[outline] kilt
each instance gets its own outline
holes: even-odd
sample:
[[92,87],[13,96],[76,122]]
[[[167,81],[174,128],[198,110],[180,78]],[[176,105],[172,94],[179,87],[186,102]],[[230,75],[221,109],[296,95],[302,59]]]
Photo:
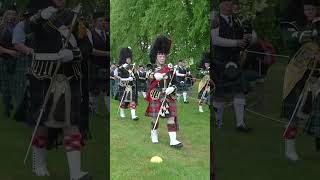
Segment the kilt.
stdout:
[[139,92],[147,92],[147,85],[146,81],[139,81],[138,79],[137,84],[138,85],[137,90]]
[[[155,118],[157,117],[162,103],[164,98],[164,94],[163,92],[158,100],[152,100],[150,101],[146,111],[145,115],[149,117]],[[165,114],[167,115],[163,118],[175,117],[177,116],[177,112],[175,100],[170,94],[168,97],[167,95],[166,102],[167,102],[169,106],[168,111],[169,109],[169,114]],[[161,115],[160,117],[162,117]]]
[[314,101],[312,106],[312,110],[310,118],[308,120],[304,129],[304,132],[307,134],[317,138],[320,138],[320,96],[318,95]]
[[15,80],[16,60],[17,62],[16,58],[10,57],[0,57],[0,92],[2,95],[3,96],[13,96],[15,92]]
[[242,73],[242,74],[239,78],[232,81],[229,81],[221,78],[221,79],[214,76],[215,77],[213,80],[216,86],[215,92],[214,92],[213,96],[220,97],[226,97],[233,96],[233,95],[241,93],[246,94],[249,92],[250,86],[249,82],[247,81],[244,73]]
[[[136,86],[132,86],[132,101],[126,101],[125,97],[123,101],[124,102],[135,102],[137,105],[138,98],[138,94],[136,88]],[[115,99],[119,101],[121,101],[123,96],[125,92],[126,87],[123,87],[119,85],[118,88],[118,90],[116,94],[116,98]]]
[[[203,95],[204,91],[204,89],[202,89],[198,94],[198,100],[203,100],[201,101],[206,102],[206,104],[210,105],[210,100],[209,102],[210,98],[210,92],[208,92],[204,95]],[[203,96],[203,99],[201,99],[202,97]]]
[[[227,62],[222,61],[220,60],[216,60],[213,65],[215,68],[213,72],[213,80],[216,86],[216,89],[214,93],[214,96],[219,97],[226,97],[241,93],[246,94],[249,92],[249,82],[246,77],[246,74],[244,70],[240,69],[240,74],[234,79],[227,79],[227,77],[225,77],[225,67]],[[233,62],[235,63],[239,66],[238,60]]]
[[291,91],[288,96],[284,99],[282,107],[282,111],[281,116],[287,119],[288,120],[290,119],[297,103],[300,95],[304,87],[307,77],[308,73],[307,72],[304,76],[296,85]]
[[188,91],[191,86],[192,85],[188,84],[184,81],[182,82],[178,82],[177,87],[177,92],[180,93]]
[[[30,80],[30,86],[28,89],[30,95],[29,112],[28,119],[30,124],[33,125],[36,123],[40,110],[40,109],[43,104],[45,96],[50,84],[50,80],[48,79],[40,80],[31,75]],[[70,119],[72,125],[80,126],[81,122],[80,123],[81,115],[80,117],[81,111],[81,95],[80,80],[75,78],[71,78],[73,79],[69,80],[71,89],[71,110]],[[54,114],[57,121],[64,121],[64,114],[65,110],[64,105],[64,101],[58,103],[56,111]],[[41,124],[47,120],[52,103],[52,99],[50,97],[45,110],[41,119]]]
[[[50,84],[50,79],[46,79],[40,80],[32,75],[29,76],[30,85],[28,86],[26,94],[28,96],[26,104],[26,117],[29,117],[23,120],[31,126],[35,125],[40,112],[40,110],[44,102],[45,96]],[[89,137],[88,134],[89,134],[88,119],[86,118],[82,118],[83,114],[80,110],[83,110],[83,106],[81,100],[82,99],[80,77],[74,77],[69,81],[71,90],[70,118],[71,123],[73,126],[77,126],[84,139]],[[57,147],[57,145],[61,145],[62,141],[61,137],[62,135],[62,129],[49,128],[48,137],[48,148]],[[65,107],[64,100],[59,99],[56,110],[54,114],[55,119],[59,122],[64,121],[65,111]],[[44,112],[40,121],[40,126],[46,127],[44,123],[48,120],[48,116],[52,105],[52,97],[50,97]],[[61,97],[64,98],[64,96]]]
[[89,90],[93,95],[97,96],[101,93],[102,93],[106,94],[108,91],[109,84],[108,80],[109,76],[107,69],[104,66],[95,64],[89,61],[88,65],[89,71]]

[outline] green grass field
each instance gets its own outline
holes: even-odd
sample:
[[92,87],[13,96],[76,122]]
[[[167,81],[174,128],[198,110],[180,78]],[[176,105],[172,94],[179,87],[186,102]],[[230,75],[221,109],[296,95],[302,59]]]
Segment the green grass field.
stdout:
[[[0,180],[20,180],[24,179],[33,180],[65,180],[69,179],[68,165],[65,152],[64,152],[63,148],[55,149],[48,152],[48,168],[51,175],[50,177],[37,177],[33,175],[32,170],[31,157],[25,166],[23,162],[25,153],[31,134],[31,128],[27,127],[24,123],[16,122],[15,120],[3,118],[2,108],[0,105],[0,140],[1,144],[0,153],[0,157],[1,161],[0,166]],[[107,115],[101,102],[100,110],[101,114],[93,119],[90,124],[91,128],[92,139],[88,141],[84,149],[82,157],[83,157],[82,162],[83,169],[89,171],[95,180],[107,180],[106,169],[108,162],[106,151],[107,145],[106,146],[107,138]]]
[[[180,150],[169,147],[169,138],[167,133],[166,122],[164,119],[160,119],[159,132],[159,144],[152,144],[150,137],[150,120],[143,115],[147,107],[147,102],[140,98],[137,114],[141,118],[136,122],[131,120],[130,110],[126,110],[127,119],[121,120],[117,112],[119,101],[111,100],[111,123],[110,127],[111,133],[111,148],[110,153],[111,179],[114,180],[142,180],[146,179],[161,180],[208,180],[210,175],[209,171],[210,165],[209,159],[210,155],[210,149],[209,145],[210,141],[209,116],[209,112],[208,108],[204,108],[205,112],[201,114],[198,111],[197,101],[191,99],[189,104],[178,103],[178,115],[180,126],[180,130],[177,134],[178,140],[182,140],[184,147]],[[154,164],[150,163],[150,158],[157,155],[164,159],[162,164]],[[194,98],[197,94],[193,93]]]
[[[229,108],[224,112],[224,124],[222,129],[214,129],[214,133],[216,166],[216,180],[282,180],[286,179],[295,180],[308,180],[319,179],[320,154],[315,152],[314,139],[304,134],[300,127],[297,142],[297,150],[302,160],[295,162],[291,162],[285,159],[284,154],[284,142],[282,138],[282,134],[284,129],[284,125],[278,122],[256,116],[247,112],[245,116],[248,125],[255,129],[249,134],[242,134],[235,131],[235,121],[233,109]],[[281,101],[283,79],[284,73],[284,69],[286,65],[286,59],[279,59],[279,62],[272,67],[267,80],[264,85],[257,85],[254,92],[247,98],[247,104],[251,104],[258,99],[258,105],[252,109],[275,118],[280,119]],[[261,92],[264,96],[257,99],[256,92]]]

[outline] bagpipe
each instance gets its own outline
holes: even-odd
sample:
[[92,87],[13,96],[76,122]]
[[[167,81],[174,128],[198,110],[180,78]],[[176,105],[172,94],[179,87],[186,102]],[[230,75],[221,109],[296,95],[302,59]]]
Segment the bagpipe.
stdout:
[[320,72],[319,64],[320,56],[320,22],[320,18],[316,18],[313,22],[312,27],[312,41],[303,44],[290,61],[291,62],[287,65],[286,72],[284,82],[285,82],[283,90],[283,99],[285,99],[293,89],[298,82],[302,79],[305,74],[309,71],[309,75],[308,75],[303,88],[288,123],[283,135],[287,134],[289,128],[295,119],[296,116],[306,119],[309,116],[311,108],[305,106],[312,106],[312,100],[319,95],[320,80],[319,76]]
[[[240,62],[242,69],[247,70],[249,70],[256,73],[258,78],[264,77],[266,75],[268,70],[272,65],[276,63],[278,57],[279,58],[289,58],[289,56],[282,55],[276,54],[276,50],[271,43],[264,39],[259,39],[258,37],[257,41],[251,44],[248,40],[247,44],[248,45],[241,49],[240,56]],[[251,24],[249,20],[245,20],[243,23],[244,34],[251,34],[253,33],[253,29]]]
[[[179,66],[174,66],[170,63],[171,64],[165,65],[161,68],[156,68],[155,72],[158,73],[164,74],[164,81],[166,81],[169,77],[170,73],[172,73],[172,75],[169,82],[168,87],[172,85],[172,83],[175,78],[175,74],[178,67]],[[152,99],[151,94],[151,92],[159,83],[161,81],[154,78],[148,90],[146,99],[149,103]],[[168,88],[166,86],[166,82],[164,82],[164,88]]]
[[204,76],[199,83],[198,89],[198,93],[202,92],[202,95],[200,99],[203,100],[206,98],[206,95],[213,94],[215,92],[216,86],[214,82],[214,81],[211,80],[210,75],[210,66],[209,69],[205,70],[201,70],[200,73],[204,75]]
[[[135,63],[131,64],[126,64],[126,63],[119,66],[119,70],[127,74],[128,74],[128,78],[133,79],[131,81],[135,81],[136,79],[137,70],[136,67]],[[130,80],[128,79],[126,80],[120,80],[120,81],[119,85],[123,87],[125,87],[129,85],[130,81]],[[133,85],[135,85],[134,83]]]

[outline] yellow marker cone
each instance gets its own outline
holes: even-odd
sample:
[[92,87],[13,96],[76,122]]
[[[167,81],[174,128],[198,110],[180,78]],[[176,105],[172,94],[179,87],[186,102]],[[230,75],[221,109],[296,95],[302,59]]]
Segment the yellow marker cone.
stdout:
[[162,163],[162,161],[163,161],[161,157],[157,156],[155,156],[151,158],[150,162],[153,163]]

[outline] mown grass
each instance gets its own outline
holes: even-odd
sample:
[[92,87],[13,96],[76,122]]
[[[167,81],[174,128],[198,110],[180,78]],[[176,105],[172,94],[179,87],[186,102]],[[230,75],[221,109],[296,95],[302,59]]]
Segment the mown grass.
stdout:
[[[111,100],[110,128],[111,132],[111,149],[110,153],[111,163],[111,179],[116,180],[128,179],[133,180],[137,179],[141,180],[146,179],[163,180],[167,179],[174,180],[205,180],[210,178],[210,164],[209,160],[210,154],[210,134],[209,109],[204,107],[205,113],[199,113],[196,99],[189,99],[189,104],[178,103],[178,114],[180,129],[177,134],[178,139],[182,141],[184,146],[180,151],[169,147],[169,138],[167,132],[165,119],[161,119],[159,129],[159,144],[152,144],[150,137],[150,119],[144,116],[147,105],[146,101],[140,98],[137,114],[141,118],[136,122],[131,120],[130,111],[126,111],[127,119],[121,120],[117,112],[119,101]],[[150,158],[157,155],[163,159],[163,163],[159,164],[154,164],[150,163]],[[195,88],[193,89],[193,97],[196,97]]]
[[[281,180],[285,179],[296,180],[310,180],[319,178],[320,154],[315,152],[314,139],[304,134],[300,127],[297,141],[297,150],[302,160],[296,162],[292,162],[285,159],[284,154],[284,142],[282,135],[284,128],[284,124],[254,115],[247,112],[245,118],[249,126],[254,128],[252,133],[244,134],[235,131],[235,119],[233,109],[228,108],[224,115],[224,124],[222,129],[214,129],[214,133],[216,166],[216,180],[232,180],[236,179],[240,180]],[[256,85],[255,91],[248,95],[248,105],[258,102],[256,106],[250,108],[251,109],[280,120],[281,102],[283,80],[286,63],[286,59],[279,59],[279,62],[272,67],[268,75],[267,81],[262,85]],[[258,93],[262,94],[262,98],[257,96]]]
[[[69,180],[69,175],[68,166],[65,152],[62,147],[57,149],[54,149],[48,152],[48,166],[51,176],[49,177],[36,177],[32,172],[32,164],[31,155],[26,164],[23,163],[25,152],[27,148],[32,131],[26,124],[10,119],[4,117],[2,111],[2,103],[0,103],[0,143],[1,141],[0,156],[1,161],[0,166],[0,180],[20,180],[24,179],[37,180]],[[107,179],[108,156],[106,152],[107,148],[107,119],[108,115],[106,113],[102,103],[102,101],[99,112],[100,115],[93,118],[90,122],[90,126],[92,137],[92,139],[87,141],[82,154],[82,166],[84,170],[89,171],[90,175],[92,175],[94,179],[105,180]]]

